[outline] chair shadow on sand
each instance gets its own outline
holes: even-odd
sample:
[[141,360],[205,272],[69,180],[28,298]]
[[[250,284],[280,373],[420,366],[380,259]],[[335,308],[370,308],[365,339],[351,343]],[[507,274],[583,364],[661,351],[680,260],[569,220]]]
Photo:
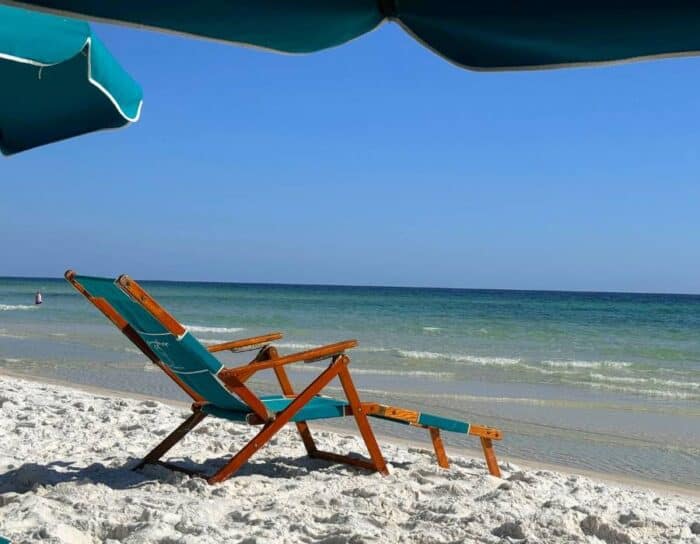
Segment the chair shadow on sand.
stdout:
[[[110,467],[98,462],[87,466],[80,466],[73,462],[55,461],[44,464],[34,463],[26,463],[0,475],[0,496],[7,493],[27,493],[39,486],[55,486],[63,483],[76,482],[102,484],[114,490],[126,490],[144,486],[153,483],[164,483],[179,484],[187,475],[159,465],[149,465],[139,470],[133,470],[140,462],[139,458],[130,457],[120,466]],[[246,464],[237,474],[237,478],[253,476],[259,476],[277,479],[293,480],[306,477],[315,472],[326,474],[328,478],[338,478],[349,477],[364,471],[354,467],[311,458],[307,456],[297,457],[277,456],[256,462],[252,461]],[[174,459],[174,463],[187,470],[210,473],[220,469],[226,462],[220,458],[211,458],[199,463],[188,457]],[[392,463],[395,468],[406,469],[410,467],[411,463]]]

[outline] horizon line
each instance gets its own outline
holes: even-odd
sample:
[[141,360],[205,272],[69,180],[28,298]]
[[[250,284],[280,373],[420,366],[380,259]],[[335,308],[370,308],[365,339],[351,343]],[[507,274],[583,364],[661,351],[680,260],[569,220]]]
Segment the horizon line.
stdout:
[[[455,287],[433,286],[398,285],[362,284],[320,283],[261,282],[231,281],[203,280],[142,279],[138,282],[159,283],[221,284],[234,285],[243,285],[301,287],[321,287],[354,288],[395,289],[414,289],[437,290],[468,291],[492,291],[515,292],[564,293],[589,294],[646,295],[662,296],[667,295],[696,297],[700,296],[700,292],[695,293],[662,291],[648,292],[634,291],[574,289],[536,289],[514,288],[482,287]],[[52,277],[48,276],[8,276],[0,275],[0,280],[8,279],[13,280],[64,280],[63,276]]]

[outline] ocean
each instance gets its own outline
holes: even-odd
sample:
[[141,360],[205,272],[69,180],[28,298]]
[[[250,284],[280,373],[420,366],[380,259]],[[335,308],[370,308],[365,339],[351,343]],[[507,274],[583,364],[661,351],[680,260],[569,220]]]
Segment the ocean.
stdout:
[[[373,400],[450,416],[503,429],[506,438],[495,445],[500,458],[526,459],[692,487],[700,485],[700,296],[678,295],[371,287],[162,282],[141,283],[203,342],[214,343],[275,331],[285,332],[285,338],[277,344],[282,354],[351,338],[359,339],[360,346],[351,352],[351,368],[363,400]],[[185,400],[179,390],[63,279],[0,278],[0,367],[15,372]],[[378,433],[427,441],[427,432],[385,422],[372,421]],[[288,366],[298,388],[314,377],[324,363]],[[273,376],[260,374],[250,383],[262,393],[277,392]],[[445,444],[478,449],[477,439],[446,433]],[[221,356],[226,364],[243,364],[251,354]],[[35,291],[43,292],[44,305],[33,305]],[[340,394],[340,388],[334,383],[329,394]]]

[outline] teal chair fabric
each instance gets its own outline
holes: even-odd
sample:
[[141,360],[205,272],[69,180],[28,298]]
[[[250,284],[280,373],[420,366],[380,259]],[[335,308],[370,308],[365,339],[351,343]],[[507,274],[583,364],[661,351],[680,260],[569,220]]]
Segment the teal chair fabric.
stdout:
[[8,155],[60,140],[102,129],[117,128],[138,120],[142,103],[142,91],[138,85],[121,67],[85,22],[0,5],[0,152]]
[[340,45],[373,30],[386,21],[396,22],[422,44],[457,65],[482,70],[535,68],[610,62],[628,59],[696,53],[700,50],[700,3],[694,0],[405,0],[216,0],[153,2],[134,0],[107,2],[100,0],[25,0],[20,3],[33,8],[55,10],[118,22],[138,25],[291,53],[305,53]]
[[[313,398],[292,417],[291,421],[304,421],[342,417],[346,415],[346,408],[350,405],[345,401],[322,396],[318,396]],[[234,421],[244,421],[248,414],[243,412],[238,411],[224,410],[214,405],[205,405],[203,411],[208,414]],[[294,400],[283,396],[265,396],[260,398],[263,403],[272,414],[283,410]]]
[[[179,338],[170,333],[139,304],[133,300],[111,279],[82,276],[74,277],[93,297],[103,298],[124,318],[160,359],[165,364],[182,380],[209,403],[202,408],[205,413],[234,421],[244,421],[247,415],[251,413],[249,407],[228,391],[216,376],[223,366],[191,333],[187,332]],[[326,397],[317,396],[309,401],[294,417],[292,421],[298,421],[336,417],[343,417],[347,402]],[[288,406],[292,399],[277,395],[260,398],[271,413],[279,412]]]
[[185,383],[201,396],[218,407],[224,409],[243,411],[249,411],[248,407],[230,392],[215,375],[224,367],[189,331],[181,338],[175,337],[156,320],[139,304],[131,299],[113,280],[83,276],[76,276],[76,280],[94,297],[104,298],[132,327],[161,360],[165,364]]

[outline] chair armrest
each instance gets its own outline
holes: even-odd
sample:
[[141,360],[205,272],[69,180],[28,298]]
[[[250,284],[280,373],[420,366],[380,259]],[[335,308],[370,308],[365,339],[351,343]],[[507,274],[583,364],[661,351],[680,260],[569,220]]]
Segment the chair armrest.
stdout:
[[330,358],[342,354],[346,350],[356,347],[358,343],[356,340],[348,340],[296,353],[281,357],[251,363],[244,366],[228,368],[222,369],[219,374],[220,378],[230,375],[244,374],[248,376],[258,371],[277,367],[302,361],[308,363]]
[[258,347],[262,347],[270,342],[281,339],[284,335],[278,332],[274,332],[259,336],[212,345],[207,347],[207,350],[212,353],[223,351],[236,351],[253,349]]

